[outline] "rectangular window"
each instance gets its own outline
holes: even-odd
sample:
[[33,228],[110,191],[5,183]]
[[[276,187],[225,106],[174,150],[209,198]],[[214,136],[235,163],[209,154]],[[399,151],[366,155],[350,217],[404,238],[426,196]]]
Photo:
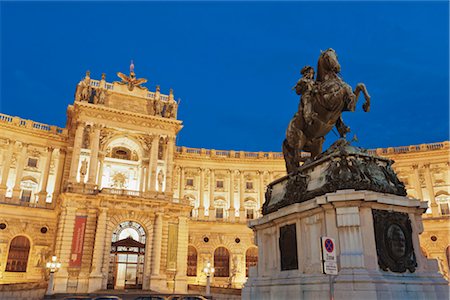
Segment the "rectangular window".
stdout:
[[224,181],[223,180],[220,180],[216,181],[216,188],[224,188]]
[[449,215],[450,213],[449,204],[447,203],[442,203],[438,204],[440,205],[441,214],[444,215]]
[[37,166],[38,159],[34,158],[28,158],[28,161],[27,166],[30,167],[36,168]]
[[23,190],[22,192],[21,201],[24,202],[30,202],[31,198],[32,192],[31,190]]
[[248,190],[252,190],[253,188],[253,182],[246,182],[246,189]]
[[247,209],[246,212],[246,218],[249,219],[254,219],[254,210],[252,209]]
[[223,212],[224,214],[223,208],[216,208],[216,218],[221,219],[223,219]]
[[193,187],[194,185],[194,180],[192,178],[188,178],[187,180],[186,178],[186,185],[189,186]]

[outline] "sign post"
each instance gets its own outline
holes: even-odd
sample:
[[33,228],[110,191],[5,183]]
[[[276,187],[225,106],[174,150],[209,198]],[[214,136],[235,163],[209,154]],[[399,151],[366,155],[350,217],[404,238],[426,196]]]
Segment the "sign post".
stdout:
[[321,237],[322,259],[322,267],[323,273],[329,275],[330,295],[330,300],[334,299],[333,276],[338,274],[338,269],[336,255],[335,242],[333,238],[327,237]]

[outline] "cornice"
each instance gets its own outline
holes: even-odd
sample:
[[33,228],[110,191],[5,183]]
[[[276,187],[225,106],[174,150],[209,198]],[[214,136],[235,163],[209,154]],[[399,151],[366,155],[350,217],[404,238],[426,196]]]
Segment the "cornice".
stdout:
[[[117,109],[96,104],[92,104],[84,102],[75,102],[74,106],[76,111],[78,107],[96,111],[116,114],[126,116],[142,119],[144,119],[155,122],[160,123],[166,124],[170,126],[174,126],[179,127],[179,131],[182,127],[182,121],[179,120],[166,118],[155,116],[144,114]],[[81,113],[86,112],[82,110]]]

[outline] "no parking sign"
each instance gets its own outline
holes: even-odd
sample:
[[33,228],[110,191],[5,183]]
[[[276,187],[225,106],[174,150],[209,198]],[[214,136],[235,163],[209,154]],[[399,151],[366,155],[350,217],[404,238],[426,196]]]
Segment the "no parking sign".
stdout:
[[322,255],[323,269],[323,273],[333,275],[337,275],[338,273],[336,254],[336,250],[335,243],[334,239],[329,237],[321,237]]

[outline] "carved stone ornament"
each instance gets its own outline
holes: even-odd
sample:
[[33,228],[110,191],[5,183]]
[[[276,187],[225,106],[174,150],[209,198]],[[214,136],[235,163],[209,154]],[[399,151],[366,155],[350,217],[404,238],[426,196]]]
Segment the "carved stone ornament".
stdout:
[[407,214],[405,213],[396,212],[381,210],[372,210],[375,234],[378,263],[380,267],[383,271],[390,271],[398,273],[404,273],[408,269],[411,273],[415,272],[417,264],[412,241],[412,232],[411,223]]
[[[336,142],[326,151],[303,165],[295,172],[276,180],[268,185],[266,196],[266,200],[263,206],[263,214],[269,213],[291,204],[306,201],[315,197],[345,189],[366,190],[403,196],[407,196],[404,184],[399,180],[392,168],[393,161],[388,159],[371,155],[364,149],[352,146],[345,139],[341,139]],[[319,168],[320,172],[313,172],[314,168]],[[276,189],[277,193],[273,194]]]

